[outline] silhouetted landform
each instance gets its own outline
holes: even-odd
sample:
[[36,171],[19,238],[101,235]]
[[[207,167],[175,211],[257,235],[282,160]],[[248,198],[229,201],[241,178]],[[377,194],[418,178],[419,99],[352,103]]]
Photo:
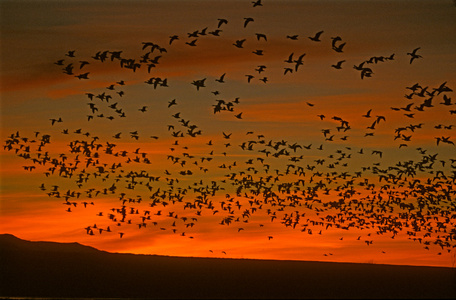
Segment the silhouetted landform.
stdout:
[[109,253],[75,243],[33,242],[26,241],[4,233],[0,238],[0,254],[1,264],[0,297],[9,297],[114,298],[301,298],[452,298],[456,298],[456,269],[448,268],[342,263],[237,259],[193,258]]

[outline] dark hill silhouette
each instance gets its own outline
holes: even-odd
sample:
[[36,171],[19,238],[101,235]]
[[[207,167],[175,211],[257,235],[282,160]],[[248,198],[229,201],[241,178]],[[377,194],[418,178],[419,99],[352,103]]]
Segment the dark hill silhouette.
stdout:
[[366,264],[290,261],[169,257],[167,256],[109,253],[75,243],[33,242],[22,240],[11,235],[0,235],[0,297],[20,297],[153,298],[349,298],[456,298],[456,270],[451,268],[380,265]]

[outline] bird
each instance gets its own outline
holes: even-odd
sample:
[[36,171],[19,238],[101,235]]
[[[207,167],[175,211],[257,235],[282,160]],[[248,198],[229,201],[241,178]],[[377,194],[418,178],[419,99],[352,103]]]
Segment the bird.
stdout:
[[324,32],[325,31],[321,31],[317,32],[314,36],[310,37],[308,37],[311,41],[320,42],[321,40],[320,41],[320,37]]
[[339,52],[343,52],[343,49],[346,44],[345,42],[337,46],[333,46],[332,49],[335,51],[341,53]]
[[170,38],[169,43],[170,46],[173,42],[174,41],[179,39],[179,36],[177,35],[173,35],[168,38]]
[[253,80],[254,76],[252,75],[245,75],[247,78],[249,84],[251,81],[252,78]]
[[346,62],[344,61],[346,60],[340,60],[342,61],[338,61],[336,64],[330,65],[334,68],[337,69],[341,69],[342,67],[342,63]]
[[84,79],[89,79],[88,76],[90,73],[91,72],[88,72],[74,76],[77,77],[79,80]]
[[372,111],[372,109],[368,110],[368,112],[364,115],[362,115],[362,117],[369,118],[372,116],[370,115]]
[[244,39],[240,40],[236,40],[234,44],[232,44],[238,48],[243,48],[243,44],[246,40],[247,39]]
[[412,63],[415,59],[422,58],[422,56],[418,54],[415,53],[420,49],[422,48],[420,47],[416,48],[411,52],[409,52],[406,54],[411,56],[410,61],[409,63],[412,64]]
[[206,78],[204,78],[202,79],[193,81],[192,84],[196,86],[197,88],[198,91],[200,89],[198,88],[205,87],[205,84],[204,86]]
[[266,42],[267,40],[267,36],[265,34],[259,33],[254,34],[256,35],[258,42],[261,38],[264,39]]
[[254,21],[254,19],[250,17],[244,18],[245,21],[244,22],[244,28],[246,28],[246,27],[249,23]]
[[219,22],[218,23],[217,28],[220,28],[223,24],[227,24],[228,22],[228,20],[224,19],[218,19]]
[[75,50],[72,50],[68,51],[65,55],[69,57],[75,57]]
[[302,54],[298,57],[299,58],[293,61],[295,64],[295,71],[297,71],[299,66],[302,65],[303,65],[303,59],[306,54],[307,53],[304,53]]
[[297,40],[299,36],[300,35],[287,35],[286,37],[289,39],[293,40]]
[[257,1],[252,1],[253,5],[253,7],[260,6],[262,6],[262,2],[261,1],[263,0],[255,0]]
[[196,46],[197,39],[195,39],[189,42],[186,42],[184,43],[190,46]]
[[294,53],[291,53],[288,58],[289,59],[284,60],[284,62],[291,63],[293,63],[294,62],[293,57]]
[[284,68],[284,75],[286,75],[288,73],[293,73],[293,69],[291,68],[286,68],[288,67]]
[[84,66],[89,64],[89,62],[87,61],[80,61],[80,68],[81,70]]
[[60,117],[57,119],[53,119],[55,118],[50,119],[51,123],[51,125],[53,125],[57,122],[62,122],[62,118]]
[[214,80],[220,83],[224,83],[224,78],[226,74],[227,73],[225,73],[221,75],[220,78]]
[[335,48],[338,41],[342,41],[342,38],[339,36],[335,36],[337,37],[331,37],[331,45],[333,49]]

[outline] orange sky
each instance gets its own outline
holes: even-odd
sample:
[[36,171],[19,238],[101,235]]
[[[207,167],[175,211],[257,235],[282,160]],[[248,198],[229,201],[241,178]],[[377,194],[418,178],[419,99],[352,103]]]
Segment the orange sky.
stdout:
[[[449,1],[418,1],[411,7],[407,1],[279,1],[265,1],[261,7],[252,7],[251,1],[138,1],[131,5],[101,1],[44,2],[6,1],[1,3],[1,137],[4,145],[11,144],[0,151],[1,173],[0,232],[14,234],[23,239],[81,243],[109,251],[185,256],[310,260],[442,266],[450,267],[455,265],[454,204],[455,146],[435,139],[456,141],[454,105],[443,105],[444,97],[454,98],[454,91],[427,94],[443,84],[451,89],[455,86],[455,9]],[[167,49],[165,53],[153,52],[149,57],[161,56],[149,73],[145,64],[135,71],[121,67],[118,59],[99,62],[92,57],[99,51],[122,51],[122,58],[139,60],[148,50],[142,50],[143,42],[153,42]],[[427,219],[413,241],[411,234],[418,203],[424,198],[428,202]],[[374,57],[393,55],[395,59],[363,65],[373,70],[372,77],[363,79],[353,67]],[[416,174],[404,180],[385,180],[407,161],[414,161]],[[400,218],[402,223],[395,236],[379,233],[385,219]],[[268,202],[267,193],[255,193],[255,183],[271,189],[283,200]],[[71,151],[70,144],[82,146],[86,143],[100,144],[91,154]],[[109,214],[119,218],[123,199],[141,199],[140,203],[126,201],[126,222],[113,221]],[[342,53],[331,50],[331,38],[339,35],[346,45]],[[154,86],[143,83],[152,77],[167,78],[168,87]],[[234,102],[233,111],[213,112],[218,102]],[[352,187],[355,192],[344,200],[348,206],[328,208],[328,204],[340,200]],[[367,203],[373,199],[376,203],[371,212],[355,209],[357,201]],[[285,63],[292,52],[294,61],[305,52],[303,63],[296,72],[295,63]],[[68,168],[76,167],[70,178],[59,177],[62,163]],[[342,226],[351,224],[348,230],[326,226],[335,215]],[[201,33],[215,30],[221,17],[229,22],[220,26],[220,37]],[[89,99],[85,93],[112,95],[112,100]],[[300,197],[297,205],[280,205],[281,201],[293,196]],[[404,97],[416,82],[422,87],[409,100]],[[410,64],[408,52],[419,47],[420,57]],[[62,68],[71,62],[74,66],[74,76],[62,74]],[[281,223],[295,218],[298,210],[300,217],[294,229]],[[437,154],[436,162],[419,171],[416,162],[428,166],[427,159]],[[433,105],[420,111],[415,108],[430,97]],[[198,197],[207,197],[201,207],[184,207],[186,203],[197,204]],[[65,204],[65,193],[81,193],[69,199],[78,206]],[[195,48],[185,44],[195,39],[187,34],[199,31]],[[198,91],[191,82],[205,78],[205,86]],[[393,205],[386,201],[392,195],[402,198],[401,204]],[[322,30],[321,43],[307,38]],[[50,135],[50,143],[39,148],[43,135]],[[192,137],[186,134],[191,126],[202,134]],[[132,181],[129,172],[151,176],[159,180],[138,176]],[[75,75],[90,72],[89,80],[77,79]],[[244,48],[237,48],[232,43],[245,38]],[[330,66],[345,59],[340,71]],[[290,185],[290,192],[279,193],[281,186]],[[240,195],[235,195],[240,182],[245,184]],[[255,19],[244,28],[244,20],[247,16]],[[52,159],[60,163],[52,175]],[[310,191],[319,186],[313,203]],[[261,64],[267,66],[261,74],[256,70]],[[219,224],[232,216],[231,225]],[[268,41],[256,37],[257,33],[265,34]],[[69,50],[75,50],[75,58],[66,55]],[[90,62],[80,70],[81,59]],[[112,155],[104,152],[114,143]],[[172,34],[180,37],[169,45]],[[283,74],[286,67],[292,68],[293,73]],[[264,55],[254,55],[255,50],[264,50]],[[113,186],[117,187],[114,192],[102,192]],[[403,108],[413,102],[410,113]],[[379,115],[386,119],[372,124]],[[51,125],[51,118],[64,120]],[[160,200],[151,208],[152,197]],[[385,203],[392,211],[380,210]],[[444,248],[438,245],[442,240],[448,243]],[[415,204],[410,212],[404,205]],[[100,231],[109,225],[112,232]],[[296,41],[286,35],[299,35]],[[64,59],[63,67],[54,63]],[[215,81],[225,74],[223,83]],[[428,237],[425,233],[430,227],[433,231]],[[49,156],[47,164],[38,163]],[[246,75],[254,76],[249,84]],[[167,107],[174,98],[177,104]],[[247,208],[251,216],[242,215]],[[395,139],[397,129],[402,135]]]

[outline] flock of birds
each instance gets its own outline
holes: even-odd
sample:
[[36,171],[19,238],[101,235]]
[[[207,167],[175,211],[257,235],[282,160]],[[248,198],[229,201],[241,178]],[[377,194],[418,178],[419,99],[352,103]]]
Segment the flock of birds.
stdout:
[[[111,139],[105,140],[81,129],[67,129],[62,117],[49,118],[52,129],[58,128],[69,141],[66,149],[52,149],[51,135],[39,132],[28,138],[16,131],[6,139],[4,149],[13,152],[26,161],[24,171],[43,172],[45,177],[55,178],[55,184],[42,184],[39,188],[49,196],[60,200],[67,212],[98,204],[96,198],[116,197],[119,202],[108,211],[101,211],[97,214],[104,226],[94,224],[83,228],[88,235],[115,234],[122,238],[126,237],[123,227],[132,226],[142,230],[171,231],[178,236],[196,238],[199,219],[217,216],[220,226],[232,226],[239,232],[248,230],[248,225],[266,227],[268,222],[279,222],[290,229],[299,230],[304,234],[323,234],[329,230],[364,230],[365,234],[356,239],[368,246],[375,242],[375,235],[387,235],[393,239],[399,234],[405,234],[428,250],[433,246],[449,252],[456,247],[456,204],[455,200],[456,159],[445,157],[422,147],[410,151],[411,158],[388,165],[384,162],[385,150],[366,147],[349,146],[350,120],[317,112],[318,105],[307,103],[315,112],[315,122],[326,125],[321,130],[321,144],[269,139],[266,134],[246,129],[244,136],[230,132],[229,127],[221,131],[218,139],[208,139],[201,128],[178,111],[179,99],[169,99],[166,108],[175,123],[166,125],[168,136],[141,137],[138,130],[112,133]],[[155,75],[143,81],[153,89],[172,88],[173,79],[158,77],[161,60],[168,52],[167,47],[198,47],[198,41],[206,36],[220,36],[230,20],[220,18],[214,30],[206,28],[188,33],[184,43],[182,36],[172,35],[166,47],[153,42],[142,42],[140,58],[125,58],[122,51],[99,51],[89,59],[79,58],[77,50],[68,51],[63,58],[55,62],[66,75],[82,80],[90,80],[91,72],[86,69],[98,64],[114,64],[138,74]],[[408,104],[391,108],[391,114],[402,114],[405,121],[411,123],[415,115],[440,107],[445,108],[449,118],[456,113],[450,96],[453,90],[445,82],[433,87],[416,84],[406,87]],[[117,80],[101,91],[92,90],[80,96],[86,99],[88,125],[96,119],[120,121],[134,113],[121,107],[128,97],[123,87],[129,84],[123,80]],[[395,60],[395,53],[385,56],[373,56],[352,66],[363,81],[374,75],[373,66]],[[413,136],[429,124],[418,123],[396,127],[392,139],[399,140],[398,149],[407,148]],[[246,117],[238,109],[241,97],[232,100],[216,99],[211,108],[212,114],[231,113],[238,121]],[[158,139],[170,140],[165,169],[157,171],[153,166],[164,158],[140,149]],[[283,76],[290,76],[303,68],[307,53],[288,53],[284,58]],[[432,144],[439,147],[455,147],[450,135],[456,125],[440,123],[432,126],[438,134]],[[374,115],[371,108],[360,117],[369,121],[364,137],[373,136],[377,128],[387,121],[388,115]],[[198,94],[216,84],[224,84],[230,74],[224,73],[214,81],[209,76],[189,82]],[[268,65],[260,65],[246,76],[246,83],[251,84],[255,78],[265,83],[270,79],[262,74],[268,69]],[[331,49],[338,53],[345,51],[346,42],[337,36],[331,38]],[[116,141],[132,138],[137,144],[137,150],[119,149]],[[304,38],[312,43],[321,43],[325,38],[323,30]],[[422,59],[419,47],[407,53],[411,65]],[[268,35],[258,32],[255,36],[257,43],[268,43]],[[191,139],[196,139],[204,148],[192,152]],[[232,47],[244,48],[247,38],[233,41]],[[149,105],[140,105],[135,113],[148,113]],[[253,26],[254,18],[245,18],[243,27]],[[286,39],[292,42],[301,38],[297,35],[286,35]],[[330,67],[341,69],[346,61],[341,60]],[[266,53],[258,48],[252,53],[260,57]],[[262,6],[261,0],[252,2],[254,7]],[[210,91],[217,99],[220,91]],[[265,238],[272,240],[274,236],[265,234]]]

